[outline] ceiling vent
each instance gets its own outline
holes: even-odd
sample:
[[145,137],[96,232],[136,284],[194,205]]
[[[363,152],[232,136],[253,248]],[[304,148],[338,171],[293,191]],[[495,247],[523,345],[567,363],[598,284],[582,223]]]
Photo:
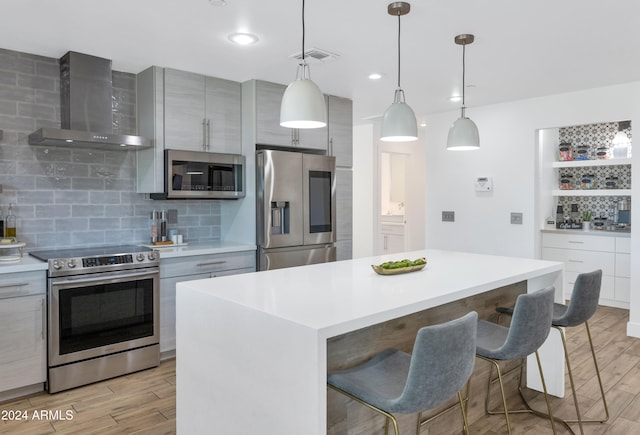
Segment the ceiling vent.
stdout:
[[[305,60],[310,64],[315,64],[331,62],[338,59],[339,55],[328,51],[312,47],[304,51],[305,56]],[[302,53],[300,52],[289,56],[290,59],[294,59],[299,61],[302,60]]]

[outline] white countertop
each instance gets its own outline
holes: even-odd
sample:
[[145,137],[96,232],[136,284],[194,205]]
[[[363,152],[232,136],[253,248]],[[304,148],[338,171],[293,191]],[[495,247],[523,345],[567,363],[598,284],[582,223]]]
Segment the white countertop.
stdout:
[[29,255],[25,252],[23,256],[19,260],[7,262],[0,262],[0,274],[11,273],[34,271],[40,271],[38,270],[46,271],[48,266],[46,262],[41,261]]
[[[153,246],[153,249],[157,249],[160,253],[160,258],[170,258],[190,256],[233,252],[250,251],[255,251],[258,247],[254,244],[239,243],[230,241],[215,241],[217,242],[191,243],[180,246]],[[146,247],[151,245],[142,245]]]
[[[189,289],[205,293],[248,308],[319,331],[326,338],[460,299],[502,286],[526,280],[534,276],[562,270],[562,263],[538,260],[435,250],[425,250],[405,253],[268,271],[193,281],[178,284],[182,291]],[[384,276],[378,275],[371,269],[371,264],[378,264],[388,260],[399,260],[409,258],[427,257],[427,266],[421,271],[398,275]]]
[[603,236],[614,237],[631,238],[631,231],[617,231],[595,230],[587,230],[577,229],[573,230],[561,229],[542,229],[540,232],[547,233],[569,234],[574,235]]
[[[184,246],[158,247],[153,247],[160,252],[160,258],[169,258],[222,253],[248,251],[256,251],[256,245],[225,241],[217,241],[219,242],[191,243]],[[22,272],[41,270],[46,271],[48,267],[47,263],[37,259],[24,252],[23,257],[15,261],[0,261],[0,274]]]

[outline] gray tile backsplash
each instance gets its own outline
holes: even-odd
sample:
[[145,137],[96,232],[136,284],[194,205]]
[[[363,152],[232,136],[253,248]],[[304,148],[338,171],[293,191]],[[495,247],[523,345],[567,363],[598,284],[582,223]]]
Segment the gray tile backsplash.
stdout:
[[[59,67],[57,59],[0,49],[0,128],[4,133],[0,146],[0,184],[4,185],[0,198],[1,214],[6,214],[9,202],[16,204],[19,239],[27,243],[27,249],[86,246],[108,244],[149,243],[148,218],[151,210],[178,209],[178,222],[175,226],[188,242],[220,239],[221,201],[157,201],[145,199],[144,195],[135,192],[136,155],[134,151],[111,151],[33,146],[28,144],[28,135],[40,127],[60,127]],[[135,105],[135,78],[133,74],[113,71],[113,132],[124,134],[136,134]]]

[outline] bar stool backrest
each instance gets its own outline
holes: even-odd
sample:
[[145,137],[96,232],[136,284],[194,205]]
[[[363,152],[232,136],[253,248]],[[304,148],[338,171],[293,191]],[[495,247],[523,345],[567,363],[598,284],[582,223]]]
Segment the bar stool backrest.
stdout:
[[408,376],[403,392],[391,407],[395,412],[410,413],[432,409],[444,403],[456,395],[466,383],[473,371],[475,360],[477,321],[477,312],[471,312],[462,317],[445,323],[423,327],[418,331],[412,353]]
[[555,288],[551,287],[531,293],[522,294],[517,297],[511,322],[506,339],[501,347],[492,352],[491,358],[501,360],[513,360],[523,358],[535,352],[544,342],[549,334],[552,320]]
[[574,285],[570,301],[563,315],[558,318],[554,318],[553,325],[558,326],[568,327],[580,325],[589,319],[596,311],[598,304],[601,287],[602,274],[602,270],[597,270],[592,272],[579,274]]

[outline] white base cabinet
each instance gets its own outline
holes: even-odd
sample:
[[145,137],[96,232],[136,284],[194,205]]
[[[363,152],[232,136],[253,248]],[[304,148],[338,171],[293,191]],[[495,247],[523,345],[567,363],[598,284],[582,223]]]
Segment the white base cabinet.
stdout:
[[176,348],[176,284],[180,282],[218,277],[222,276],[254,272],[256,263],[255,251],[239,252],[189,256],[161,259],[160,271],[160,351],[165,355],[170,355]]
[[613,234],[586,234],[578,232],[574,234],[546,232],[542,236],[542,256],[543,260],[559,261],[565,263],[564,286],[564,292],[565,298],[569,298],[578,274],[602,269],[603,273],[600,297],[600,304],[622,308],[629,308],[630,294],[630,237],[617,237]]
[[0,294],[0,355],[0,392],[26,387],[46,381],[46,279],[44,271],[11,273],[1,275]]

